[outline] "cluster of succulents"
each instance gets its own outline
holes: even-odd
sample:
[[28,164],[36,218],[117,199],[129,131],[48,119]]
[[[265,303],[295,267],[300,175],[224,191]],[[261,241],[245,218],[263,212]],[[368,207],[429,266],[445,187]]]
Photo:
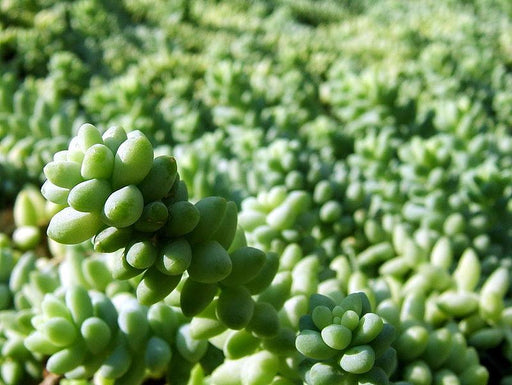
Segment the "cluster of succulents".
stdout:
[[52,202],[66,207],[54,215],[48,226],[48,236],[59,243],[78,244],[94,237],[94,249],[99,252],[115,253],[113,275],[117,279],[128,279],[142,275],[137,287],[137,299],[144,304],[152,304],[164,299],[183,281],[180,288],[180,303],[185,315],[191,316],[203,311],[220,290],[217,312],[223,321],[234,328],[247,326],[253,311],[248,311],[247,318],[230,321],[231,304],[236,299],[253,309],[250,289],[261,290],[259,274],[267,260],[263,251],[244,245],[243,230],[240,230],[239,241],[232,246],[237,230],[237,209],[235,204],[221,197],[206,197],[193,204],[188,200],[187,187],[179,178],[175,157],[164,155],[154,157],[153,147],[145,135],[139,131],[132,131],[128,134],[118,126],[110,128],[102,136],[96,127],[86,124],[81,127],[67,149],[56,154],[53,161],[43,168],[47,179],[42,188],[43,195]]
[[334,0],[176,1],[21,0],[1,2],[0,28],[0,385],[33,385],[42,381],[69,385],[156,384],[186,385],[328,385],[335,384],[452,385],[510,384],[512,380],[511,244],[512,206],[512,141],[510,133],[512,7],[507,0],[448,1],[407,4],[394,0],[338,2]]
[[311,360],[310,367],[305,375],[306,381],[312,384],[358,381],[366,381],[357,377],[358,375],[369,376],[373,382],[386,384],[390,375],[397,365],[396,352],[390,347],[395,338],[395,327],[386,322],[377,314],[371,311],[371,305],[365,294],[361,292],[355,292],[348,295],[338,304],[328,297],[324,296],[318,296],[311,298],[310,303],[311,312],[301,317],[300,331],[296,339],[296,347],[307,359]]
[[[186,183],[180,180],[176,159],[166,154],[157,156],[146,136],[139,131],[128,133],[116,126],[102,132],[90,124],[82,125],[67,150],[59,151],[44,169],[47,179],[40,192],[28,185],[18,197],[15,207],[16,236],[4,242],[5,289],[4,380],[14,384],[42,375],[33,370],[43,362],[47,371],[72,383],[93,380],[99,383],[142,383],[149,378],[166,378],[170,381],[211,381],[215,384],[267,384],[402,383],[419,384],[457,380],[462,384],[487,384],[492,355],[500,362],[510,361],[510,308],[507,301],[510,275],[506,259],[496,265],[480,259],[477,251],[453,237],[463,220],[454,213],[446,219],[446,234],[433,242],[394,218],[381,222],[356,209],[364,202],[343,191],[355,199],[339,204],[331,184],[320,178],[313,193],[280,185],[243,200],[239,224],[237,204],[216,195],[189,202]],[[338,235],[339,246],[329,249],[317,229],[339,222],[344,215],[352,219],[351,228],[362,225],[362,245]],[[42,229],[47,225],[49,259],[36,257]],[[299,226],[309,217],[311,235]],[[22,237],[29,227],[36,235]],[[504,382],[510,373],[500,368]]]

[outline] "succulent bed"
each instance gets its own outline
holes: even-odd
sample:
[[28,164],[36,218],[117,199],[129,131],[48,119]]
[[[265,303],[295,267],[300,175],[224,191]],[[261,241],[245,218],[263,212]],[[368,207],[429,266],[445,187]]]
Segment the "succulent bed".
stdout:
[[0,385],[476,385],[512,385],[512,6],[508,0],[438,1],[233,0],[113,1],[0,0]]

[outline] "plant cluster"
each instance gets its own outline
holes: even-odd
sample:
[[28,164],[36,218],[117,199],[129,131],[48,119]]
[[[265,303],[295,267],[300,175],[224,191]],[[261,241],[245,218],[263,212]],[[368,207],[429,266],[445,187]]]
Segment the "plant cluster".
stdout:
[[512,155],[511,116],[512,8],[507,0],[399,2],[395,0],[364,1],[306,0],[80,1],[26,0],[0,2],[0,381],[0,385],[38,384],[43,380],[64,385],[364,385],[507,385],[512,383]]

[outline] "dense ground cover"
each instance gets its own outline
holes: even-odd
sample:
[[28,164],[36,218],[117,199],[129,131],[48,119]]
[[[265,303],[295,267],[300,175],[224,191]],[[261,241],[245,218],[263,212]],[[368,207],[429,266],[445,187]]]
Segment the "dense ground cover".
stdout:
[[[102,1],[2,0],[0,4],[0,232],[0,384],[32,384],[46,380],[68,384],[303,384],[512,384],[512,199],[512,7],[508,1],[378,1],[284,0]],[[116,206],[117,201],[129,206],[126,212]]]

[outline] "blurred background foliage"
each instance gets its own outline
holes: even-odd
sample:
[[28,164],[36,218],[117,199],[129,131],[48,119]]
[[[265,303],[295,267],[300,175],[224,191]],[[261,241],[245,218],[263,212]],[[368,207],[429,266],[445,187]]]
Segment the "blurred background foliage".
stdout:
[[[243,178],[258,151],[279,139],[295,140],[338,161],[357,151],[354,143],[383,128],[395,139],[393,159],[399,160],[395,150],[408,144],[413,136],[425,139],[448,133],[467,140],[480,133],[509,135],[511,115],[512,7],[508,1],[372,1],[286,0],[274,1],[208,0],[178,1],[100,1],[2,0],[0,11],[0,158],[3,205],[9,204],[26,180],[41,182],[41,168],[55,150],[62,149],[84,120],[103,128],[117,123],[129,130],[141,129],[159,145],[180,148],[191,160],[185,173],[200,178],[194,169],[199,162],[205,179],[223,179],[221,184],[211,180],[194,184],[196,198],[213,193],[238,194],[239,200],[261,187],[259,179],[254,185]],[[241,175],[229,175],[218,166],[226,162],[236,163]],[[216,145],[199,152],[196,147]]]

